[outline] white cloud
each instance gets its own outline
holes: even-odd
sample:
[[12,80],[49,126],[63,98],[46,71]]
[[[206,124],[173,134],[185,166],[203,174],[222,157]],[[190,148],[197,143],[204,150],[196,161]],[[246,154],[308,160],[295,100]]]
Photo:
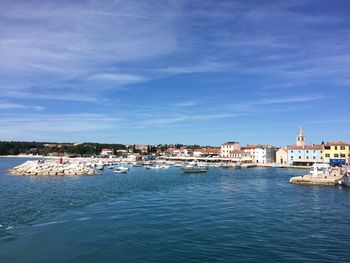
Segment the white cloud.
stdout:
[[142,82],[146,81],[146,78],[141,76],[131,74],[119,73],[102,73],[94,75],[93,75],[88,79],[93,80],[106,81],[110,81],[116,84],[117,85],[122,85],[135,83]]
[[42,110],[45,108],[41,106],[28,106],[20,104],[7,102],[5,101],[0,101],[0,109],[29,109]]

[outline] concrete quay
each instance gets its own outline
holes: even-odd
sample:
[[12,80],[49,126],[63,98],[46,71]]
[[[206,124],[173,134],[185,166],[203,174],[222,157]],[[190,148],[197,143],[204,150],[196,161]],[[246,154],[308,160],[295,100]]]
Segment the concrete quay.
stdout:
[[310,174],[311,175],[306,175],[293,177],[290,179],[290,183],[294,184],[303,185],[311,185],[330,186],[334,186],[338,185],[342,177],[342,174],[340,169],[336,169],[329,172],[331,173],[326,173],[315,176]]
[[257,167],[275,168],[285,168],[302,169],[309,169],[312,167],[310,166],[293,165],[280,164],[272,163],[256,163]]

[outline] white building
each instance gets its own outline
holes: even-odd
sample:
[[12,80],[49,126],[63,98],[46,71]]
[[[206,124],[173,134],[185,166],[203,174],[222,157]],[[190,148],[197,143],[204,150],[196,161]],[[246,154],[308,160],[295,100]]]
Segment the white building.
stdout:
[[288,149],[286,148],[280,148],[276,153],[276,162],[277,164],[281,164],[285,165],[288,164]]
[[173,151],[173,156],[182,157],[188,157],[193,155],[193,150],[189,149],[177,149]]
[[225,158],[236,157],[235,154],[236,156],[237,151],[240,151],[241,149],[239,142],[227,142],[221,145],[220,156]]
[[114,153],[113,149],[109,149],[105,148],[103,150],[102,148],[100,155],[103,156],[109,156],[114,155]]
[[273,146],[269,145],[261,145],[260,147],[256,148],[255,147],[254,155],[255,153],[255,157],[254,161],[257,163],[271,163],[275,162],[275,149]]
[[322,145],[305,145],[305,137],[303,133],[302,129],[300,126],[296,140],[296,145],[289,146],[288,149],[288,164],[291,165],[311,165],[315,163],[321,163],[323,162],[322,153]]
[[275,149],[273,146],[269,145],[246,145],[248,146],[244,147],[244,152],[246,152],[252,158],[253,162],[258,163],[271,163],[275,161]]

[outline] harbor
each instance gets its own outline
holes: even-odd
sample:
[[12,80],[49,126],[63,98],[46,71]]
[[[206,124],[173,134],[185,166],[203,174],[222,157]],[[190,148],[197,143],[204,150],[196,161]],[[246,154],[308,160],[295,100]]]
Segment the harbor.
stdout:
[[[335,257],[344,263],[347,253],[341,243],[350,240],[350,236],[344,232],[346,225],[344,219],[350,215],[348,209],[343,209],[348,205],[349,189],[344,187],[298,187],[288,182],[291,177],[306,174],[309,170],[295,169],[259,168],[240,169],[219,167],[209,167],[207,171],[202,173],[184,173],[176,162],[167,169],[145,169],[146,165],[114,164],[114,168],[120,165],[130,167],[127,173],[115,174],[106,160],[103,170],[96,170],[96,175],[66,176],[15,176],[8,173],[8,169],[18,166],[28,160],[16,158],[0,159],[0,189],[3,198],[0,204],[1,217],[0,222],[0,258],[5,262],[52,262],[52,258],[59,258],[55,262],[71,262],[77,258],[88,263],[93,258],[100,262],[109,262],[109,258],[117,258],[121,261],[142,261],[146,258],[151,258],[150,253],[163,262],[172,257],[176,262],[187,262],[190,256],[204,257],[210,262],[214,262],[218,259],[228,262],[235,259],[232,252],[243,254],[245,260],[254,258],[250,254],[246,255],[246,247],[253,245],[256,262],[266,262],[266,256],[271,257],[264,246],[274,247],[274,254],[283,255],[279,259],[297,260],[324,257]],[[304,249],[304,242],[308,242],[308,250]],[[136,251],[131,258],[129,250]],[[295,249],[291,252],[288,248],[292,245]],[[313,255],[308,253],[309,248],[313,250]],[[19,249],[22,253],[13,253]],[[85,254],[85,250],[94,252]]]

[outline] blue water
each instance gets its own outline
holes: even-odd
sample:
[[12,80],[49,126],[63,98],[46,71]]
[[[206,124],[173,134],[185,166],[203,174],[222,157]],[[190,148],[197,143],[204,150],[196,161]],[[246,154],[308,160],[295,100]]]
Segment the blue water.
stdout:
[[134,168],[127,174],[114,174],[108,168],[101,175],[70,177],[30,177],[9,175],[7,169],[25,161],[22,159],[0,159],[0,262],[186,262],[349,262],[350,226],[350,189],[341,187],[321,187],[297,186],[289,184],[289,177],[304,174],[306,170],[257,168],[236,170],[224,169],[210,169],[207,174],[195,175],[184,174],[174,167],[164,171],[149,171],[142,168]]

